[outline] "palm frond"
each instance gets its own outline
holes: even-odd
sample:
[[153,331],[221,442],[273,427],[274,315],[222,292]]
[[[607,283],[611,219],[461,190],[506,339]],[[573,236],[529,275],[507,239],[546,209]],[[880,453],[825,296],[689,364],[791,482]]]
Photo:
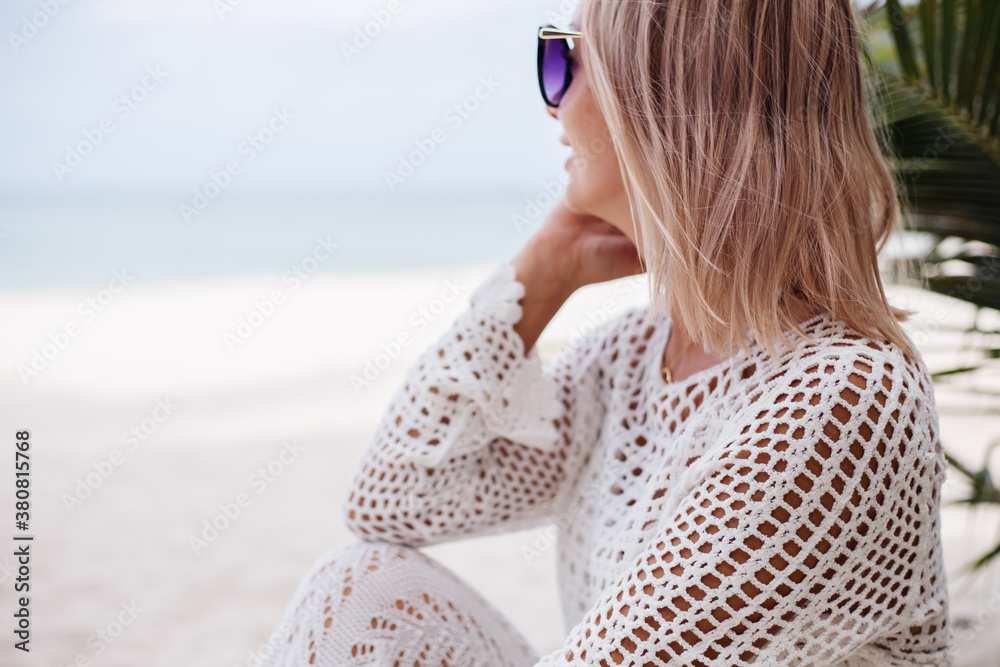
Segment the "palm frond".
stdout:
[[[908,214],[909,229],[934,235],[939,240],[918,265],[927,289],[972,303],[978,308],[1000,309],[1000,49],[1000,0],[920,0],[917,6],[901,4],[900,0],[884,0],[862,15],[870,28],[880,16],[885,37],[895,46],[895,59],[876,61],[866,52],[880,116],[886,124],[884,152],[897,177],[903,208]],[[1000,493],[990,472],[990,458],[997,441],[989,446],[982,468],[976,471],[947,453],[948,464],[968,482],[968,493],[956,502],[967,506],[1000,505]],[[955,238],[967,244],[978,244],[977,249],[949,255],[939,252],[942,240]],[[1000,559],[1000,544],[968,565],[967,570],[972,572]],[[975,370],[982,366],[970,365],[934,373],[934,380]],[[991,355],[984,349],[984,363]]]

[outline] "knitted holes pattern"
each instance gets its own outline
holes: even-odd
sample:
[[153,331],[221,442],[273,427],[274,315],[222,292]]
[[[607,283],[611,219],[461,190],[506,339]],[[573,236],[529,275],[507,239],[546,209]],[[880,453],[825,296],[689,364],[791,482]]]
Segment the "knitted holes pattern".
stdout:
[[938,519],[940,487],[946,473],[930,376],[920,359],[907,361],[889,342],[864,339],[824,314],[804,323],[815,343],[797,341],[772,359],[759,348],[669,385],[656,375],[670,322],[650,322],[648,309],[633,309],[591,330],[543,369],[534,347],[527,356],[513,327],[522,315],[518,301],[525,292],[509,264],[499,267],[472,295],[470,306],[413,367],[393,397],[344,497],[343,520],[362,539],[416,546],[555,523],[559,525],[558,573],[567,637],[563,647],[541,658],[537,665],[904,665],[950,665],[952,641]]
[[363,542],[337,547],[320,558],[300,584],[277,629],[262,654],[261,667],[358,667],[362,666],[519,667],[535,663],[539,654],[493,605],[445,567],[415,549],[386,543]]
[[[755,376],[751,359],[722,380],[705,376],[679,389],[695,402],[706,402],[727,382],[736,407],[724,426],[715,418],[717,441],[647,458],[633,452],[650,448],[647,430],[631,443],[609,448],[619,465],[601,476],[612,481],[611,492],[588,524],[609,527],[585,553],[603,553],[603,563],[592,571],[621,571],[612,581],[596,581],[604,593],[572,630],[564,651],[552,653],[537,664],[834,665],[880,665],[948,664],[947,602],[938,524],[939,486],[945,473],[929,381],[875,345],[862,343],[838,350],[803,351],[799,362],[765,378]],[[570,566],[582,567],[573,541],[565,553]],[[704,435],[709,430],[694,420],[687,433]],[[643,468],[650,459],[664,462],[652,475]],[[630,516],[616,533],[613,516]],[[616,471],[648,481],[629,484]],[[668,414],[661,429],[680,428]],[[610,459],[602,459],[595,468],[607,472]],[[626,422],[623,431],[636,433],[636,424]],[[563,539],[577,537],[574,525]]]
[[595,443],[604,415],[603,403],[596,394],[600,371],[596,363],[600,341],[613,323],[608,322],[565,351],[544,370],[536,346],[526,356],[521,339],[512,327],[523,316],[519,302],[525,287],[513,279],[513,267],[504,264],[473,292],[468,309],[458,317],[450,329],[416,361],[403,385],[395,393],[357,467],[343,504],[344,523],[359,537],[419,547],[459,538],[520,530],[546,523],[555,509],[573,489],[567,481],[578,475],[589,453],[581,443]]

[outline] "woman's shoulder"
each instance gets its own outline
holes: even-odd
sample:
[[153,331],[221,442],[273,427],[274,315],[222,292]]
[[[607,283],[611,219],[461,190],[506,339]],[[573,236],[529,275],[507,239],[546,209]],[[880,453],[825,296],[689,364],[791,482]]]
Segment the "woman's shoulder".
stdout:
[[[777,354],[771,356],[759,345],[751,345],[749,354],[740,353],[729,369],[730,388],[747,397],[768,389],[799,387],[806,389],[822,385],[828,389],[839,387],[847,392],[863,393],[879,401],[889,400],[895,403],[907,403],[911,396],[917,405],[927,403],[934,408],[933,382],[922,356],[909,339],[918,356],[910,357],[890,340],[863,335],[826,311],[800,324],[809,341],[787,331],[789,342],[779,344]],[[645,353],[654,335],[660,328],[669,326],[669,317],[654,318],[648,305],[627,308],[587,327],[578,328],[570,340],[570,345],[587,347],[600,356],[609,368],[622,364],[630,367]]]
[[860,387],[865,384],[879,383],[885,391],[905,393],[910,390],[925,395],[934,393],[930,374],[920,353],[906,332],[904,333],[917,355],[909,357],[903,349],[888,339],[861,334],[840,319],[825,313],[812,319],[804,329],[812,340],[797,343],[778,359],[775,366],[791,369],[803,375],[833,375],[835,380],[850,383]]
[[852,466],[866,456],[872,456],[871,465],[901,456],[924,464],[920,473],[941,481],[947,468],[941,440],[932,379],[921,356],[908,357],[900,347],[887,340],[864,336],[827,314],[809,327],[813,342],[802,342],[772,358],[762,353],[734,369],[735,385],[729,391],[730,409],[725,424],[735,442],[756,433],[789,434],[804,447],[804,456],[816,453],[811,443],[822,442],[823,456],[816,460],[823,465],[823,458],[849,461]]
[[777,357],[750,361],[760,365],[759,372],[749,374],[740,392],[744,398],[744,414],[767,414],[774,416],[775,412],[801,415],[803,422],[815,420],[838,428],[858,428],[870,434],[898,432],[900,436],[927,438],[923,448],[940,456],[939,429],[932,378],[918,350],[916,358],[907,356],[901,348],[889,340],[862,335],[843,322],[827,314],[813,322],[808,330],[813,342],[803,341]]

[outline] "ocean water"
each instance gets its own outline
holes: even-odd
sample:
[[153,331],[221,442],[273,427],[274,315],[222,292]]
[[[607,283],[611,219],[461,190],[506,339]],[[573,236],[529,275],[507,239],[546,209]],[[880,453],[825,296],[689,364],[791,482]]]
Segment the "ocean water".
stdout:
[[[153,198],[89,197],[58,199],[0,199],[0,290],[106,284],[115,270],[126,269],[138,282],[195,281],[208,278],[282,273],[304,266],[310,272],[398,269],[497,262],[512,258],[543,222],[551,197],[538,193],[526,196],[477,196],[330,198],[304,197],[251,198],[219,197],[185,222],[179,201]],[[881,257],[921,256],[931,245],[928,235],[905,232],[891,238]],[[316,249],[335,246],[331,253]]]
[[[0,200],[0,289],[95,285],[105,285],[115,270],[125,269],[140,282],[190,280],[246,274],[283,273],[303,264],[311,271],[337,271],[393,269],[500,261],[513,257],[542,222],[529,197],[440,197],[331,199],[283,196],[279,198],[218,198],[186,222],[180,213],[178,201],[145,198],[95,197],[54,200]],[[321,238],[333,252],[316,251]]]

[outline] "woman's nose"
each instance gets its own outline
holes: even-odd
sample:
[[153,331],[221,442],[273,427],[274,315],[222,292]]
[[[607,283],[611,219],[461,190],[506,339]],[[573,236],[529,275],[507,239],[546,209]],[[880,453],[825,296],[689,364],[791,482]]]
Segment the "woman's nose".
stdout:
[[546,105],[547,112],[554,119],[558,120],[558,108]]

